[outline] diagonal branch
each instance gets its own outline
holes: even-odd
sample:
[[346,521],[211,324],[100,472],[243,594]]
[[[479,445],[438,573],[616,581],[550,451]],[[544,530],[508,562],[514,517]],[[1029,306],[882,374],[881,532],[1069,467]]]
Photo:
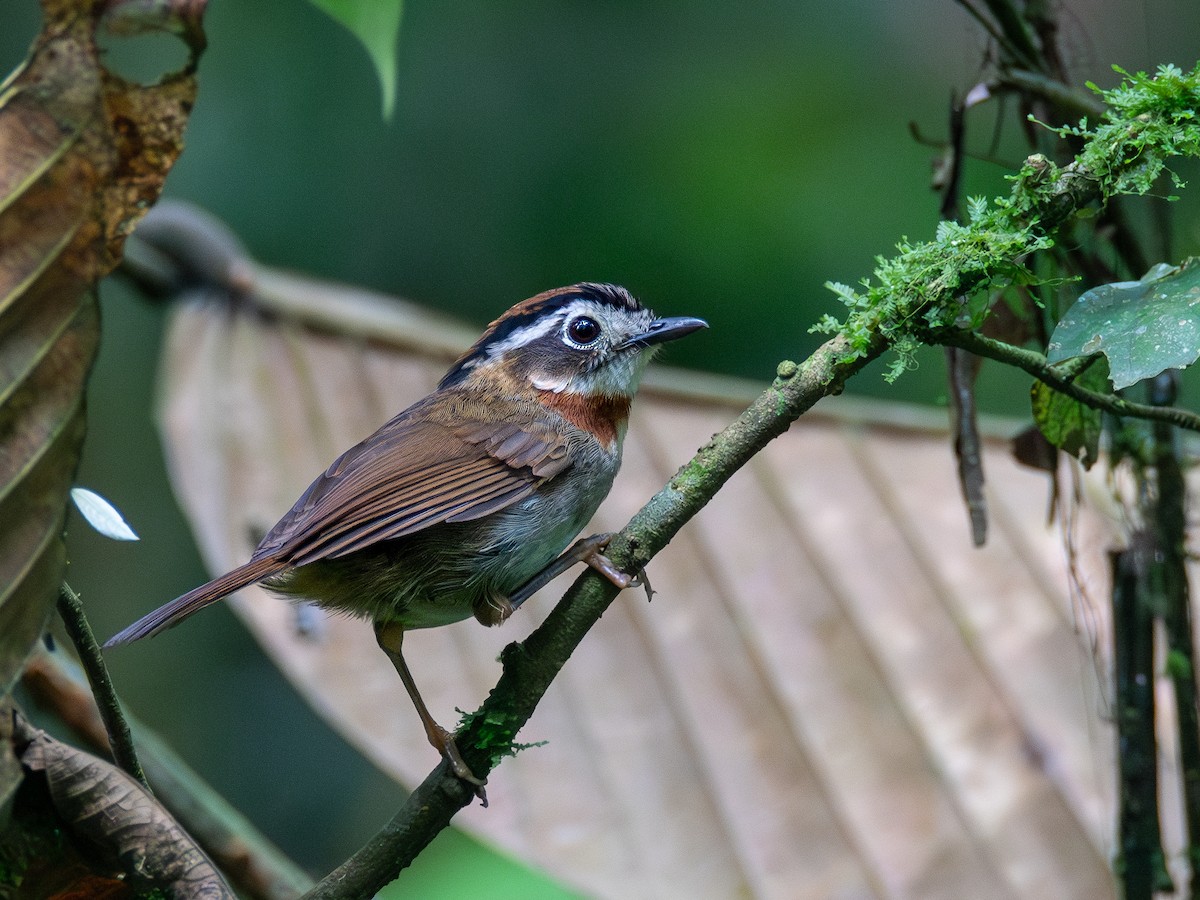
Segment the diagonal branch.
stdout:
[[[712,439],[634,517],[611,542],[607,554],[622,569],[633,572],[645,566],[714,495],[735,472],[821,398],[839,393],[848,379],[887,350],[881,338],[854,356],[846,339],[838,335],[802,363],[782,362],[776,380],[739,418]],[[523,642],[510,644],[502,654],[503,674],[486,701],[468,720],[456,739],[464,757],[474,773],[488,773],[511,750],[516,734],[527,721],[546,689],[586,634],[618,594],[608,580],[588,570],[579,577],[542,624]],[[329,900],[370,895],[395,878],[450,821],[454,814],[474,800],[474,792],[442,763],[417,787],[397,814],[377,835],[307,895],[308,900]],[[932,342],[951,344],[1022,368],[1077,400],[1123,415],[1165,421],[1200,430],[1200,417],[1184,410],[1150,407],[1080,388],[1070,382],[1070,372],[1055,369],[1039,354],[985,338],[968,331],[941,331],[928,337]]]
[[[706,504],[736,471],[823,397],[840,393],[846,380],[886,350],[882,339],[862,355],[854,355],[847,340],[839,336],[828,341],[803,363],[781,362],[775,382],[732,423],[718,434],[657,493],[613,539],[605,553],[625,571],[639,571]],[[618,590],[606,579],[586,570],[576,581],[545,620],[525,641],[508,645],[502,655],[503,673],[495,688],[455,739],[472,772],[487,773],[507,754],[519,729],[525,724],[546,689],[583,638],[615,598]],[[475,794],[442,764],[415,789],[397,815],[373,839],[305,896],[309,900],[369,896],[396,877]]]

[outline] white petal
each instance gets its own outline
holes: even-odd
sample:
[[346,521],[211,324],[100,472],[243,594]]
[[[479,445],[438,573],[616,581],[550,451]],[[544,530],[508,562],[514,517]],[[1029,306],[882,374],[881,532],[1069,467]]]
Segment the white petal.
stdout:
[[126,522],[120,512],[104,497],[86,488],[76,487],[71,490],[71,497],[80,512],[93,528],[101,534],[115,540],[126,541],[136,541],[140,539]]

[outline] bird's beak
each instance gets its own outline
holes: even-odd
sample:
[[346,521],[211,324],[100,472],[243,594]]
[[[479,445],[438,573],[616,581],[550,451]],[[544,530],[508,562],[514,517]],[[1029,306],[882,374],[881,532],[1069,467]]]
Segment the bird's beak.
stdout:
[[698,330],[708,327],[707,321],[692,317],[673,317],[655,319],[646,331],[632,336],[620,343],[615,349],[621,350],[633,347],[644,347],[660,344],[680,338]]

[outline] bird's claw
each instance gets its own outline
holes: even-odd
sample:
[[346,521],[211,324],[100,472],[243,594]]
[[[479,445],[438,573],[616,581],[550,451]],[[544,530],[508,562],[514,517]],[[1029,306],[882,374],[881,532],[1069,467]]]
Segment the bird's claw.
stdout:
[[583,557],[583,561],[593,569],[601,574],[617,587],[623,590],[633,584],[634,578],[618,568],[602,551],[606,547],[611,535],[604,535],[604,542]]
[[648,602],[651,602],[655,592],[650,583],[648,576],[647,570],[644,568],[632,577],[627,586],[631,588],[644,587]]

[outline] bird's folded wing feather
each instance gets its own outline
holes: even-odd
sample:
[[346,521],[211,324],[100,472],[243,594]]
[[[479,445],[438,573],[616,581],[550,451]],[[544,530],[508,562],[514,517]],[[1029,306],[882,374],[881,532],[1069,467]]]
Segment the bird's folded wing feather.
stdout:
[[548,423],[535,422],[519,426],[510,423],[463,420],[460,412],[454,424],[435,422],[426,417],[402,414],[336,460],[309,488],[261,542],[252,559],[272,557],[288,565],[301,565],[321,559],[343,556],[382,541],[401,537],[443,522],[459,522],[480,518],[527,498],[540,483],[564,470],[570,463],[566,440]]

